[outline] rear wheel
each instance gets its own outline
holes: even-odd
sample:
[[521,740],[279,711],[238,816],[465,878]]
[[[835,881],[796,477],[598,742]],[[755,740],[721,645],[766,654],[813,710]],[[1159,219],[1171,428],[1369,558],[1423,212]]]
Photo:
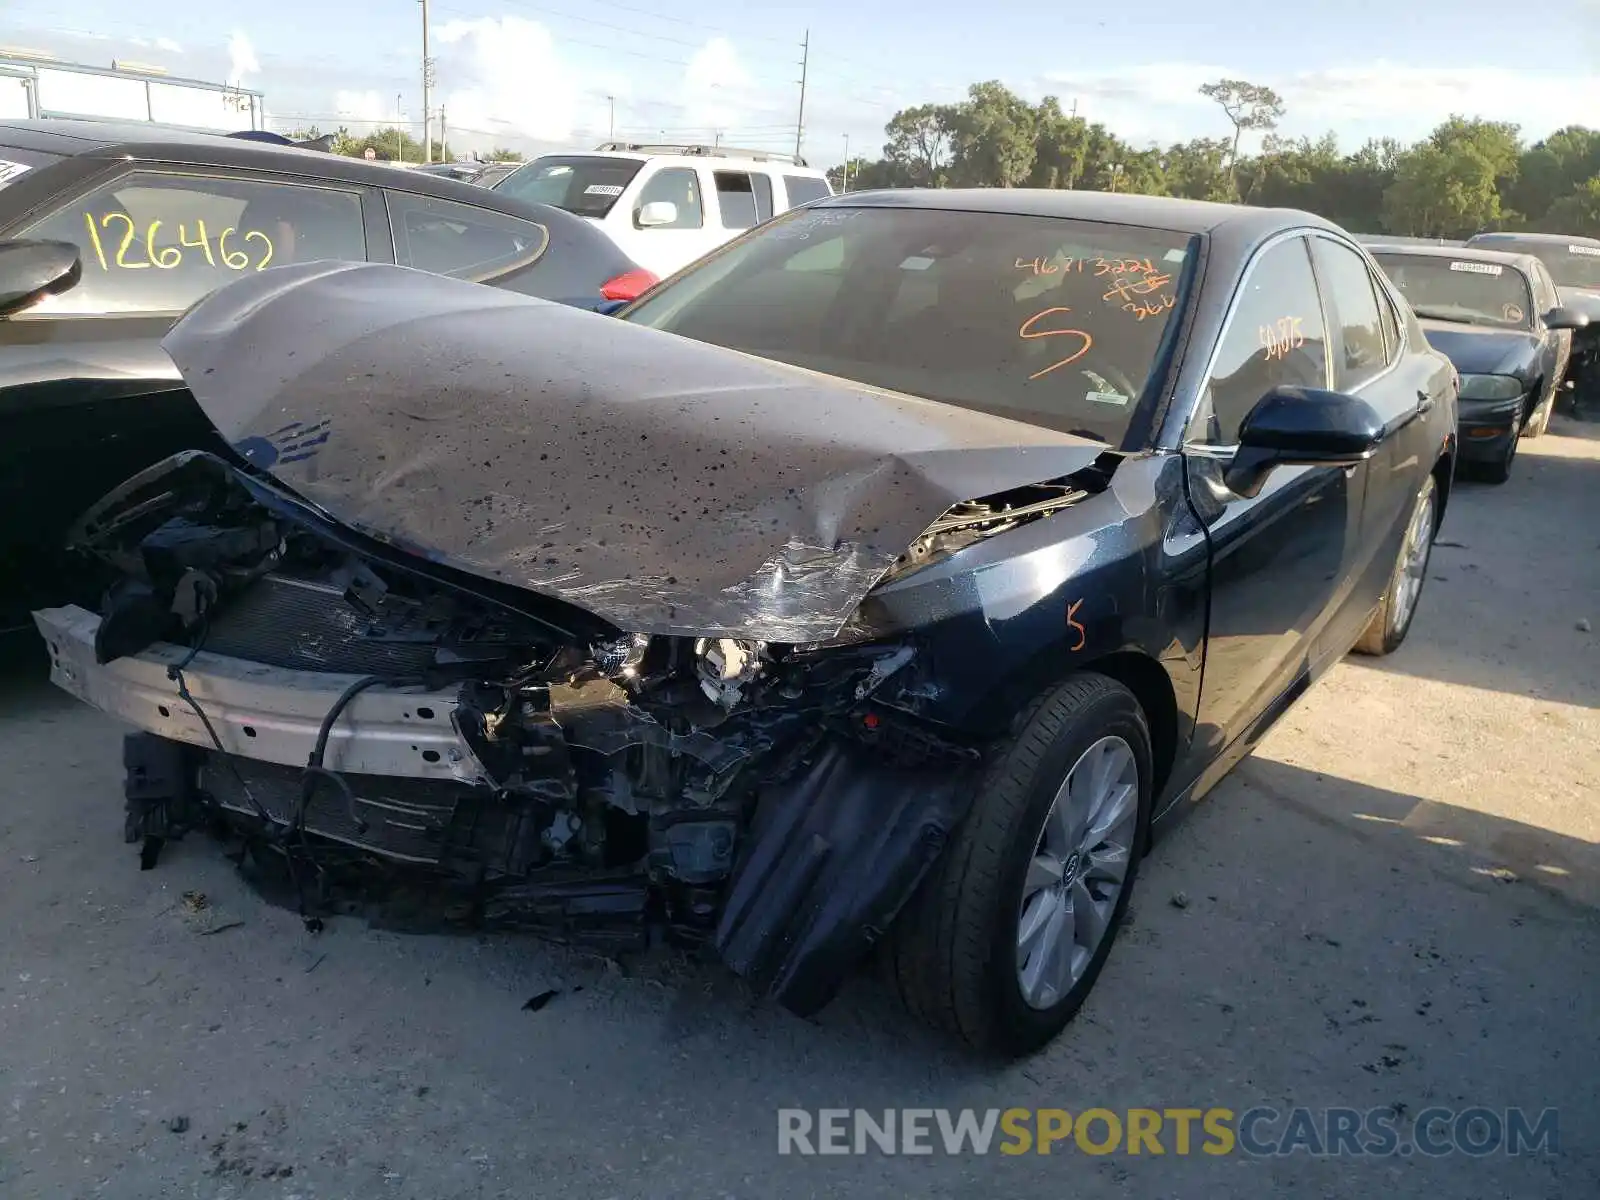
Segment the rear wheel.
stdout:
[[1354,648],[1359,653],[1378,656],[1390,654],[1403,643],[1409,631],[1426,577],[1437,523],[1437,481],[1431,473],[1418,493],[1390,580],[1381,603]]
[[1021,717],[1020,728],[992,761],[971,813],[918,893],[899,917],[889,940],[887,966],[908,1010],[985,1051],[1020,1055],[1053,1039],[1081,1008],[1103,966],[1126,913],[1151,804],[1151,750],[1145,716],[1131,692],[1107,677],[1085,672],[1044,693]]

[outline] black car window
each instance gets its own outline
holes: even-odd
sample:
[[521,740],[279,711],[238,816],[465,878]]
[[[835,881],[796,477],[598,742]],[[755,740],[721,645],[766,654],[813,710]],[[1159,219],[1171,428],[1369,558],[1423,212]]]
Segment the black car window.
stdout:
[[1376,281],[1380,320],[1383,332],[1386,361],[1393,362],[1399,356],[1401,338],[1400,329],[1400,320],[1392,293],[1380,281]]
[[71,241],[80,247],[84,272],[79,285],[34,307],[27,315],[161,313],[183,311],[207,293],[252,270],[318,259],[363,260],[367,257],[360,194],[326,187],[255,180],[132,172],[66,204],[18,235]]
[[494,185],[494,190],[526,202],[550,205],[579,215],[599,218],[608,214],[644,164],[644,160],[584,155],[551,155],[541,157],[520,167]]
[[911,209],[812,207],[780,216],[651,293],[624,315],[638,323],[861,382],[1121,444],[1175,314],[1185,308],[1196,238],[1164,229],[1022,215]]
[[797,207],[830,194],[827,184],[823,179],[806,176],[783,175],[788,207]]
[[1527,281],[1519,271],[1507,264],[1482,261],[1466,251],[1460,258],[1390,252],[1375,255],[1387,276],[1420,317],[1497,328],[1531,328],[1534,306]]
[[1572,242],[1553,242],[1535,239],[1490,235],[1469,240],[1467,244],[1500,251],[1531,254],[1542,261],[1559,287],[1600,290],[1600,243]]
[[397,263],[431,272],[481,282],[535,262],[549,244],[549,230],[536,222],[456,202],[409,193],[387,192],[387,201],[394,232]]
[[1321,291],[1330,308],[1337,336],[1333,338],[1334,386],[1337,390],[1354,391],[1382,371],[1387,364],[1379,307],[1373,278],[1363,258],[1350,248],[1323,237],[1314,237],[1310,241]]
[[1280,386],[1326,387],[1326,331],[1319,297],[1304,238],[1297,237],[1274,245],[1260,255],[1249,270],[1204,388],[1191,438],[1217,445],[1236,445],[1242,421],[1269,389]]
[[674,222],[650,228],[681,229],[698,229],[704,227],[703,209],[698,178],[694,170],[686,168],[668,168],[659,171],[645,182],[636,201],[634,213],[634,227],[640,227],[639,214],[645,204],[666,201],[675,205],[677,214]]
[[[752,176],[745,172],[717,171],[714,176],[722,225],[728,229],[747,229],[765,219],[761,214],[757,193],[752,183]],[[771,215],[770,183],[763,178],[761,182],[766,185],[767,217]]]

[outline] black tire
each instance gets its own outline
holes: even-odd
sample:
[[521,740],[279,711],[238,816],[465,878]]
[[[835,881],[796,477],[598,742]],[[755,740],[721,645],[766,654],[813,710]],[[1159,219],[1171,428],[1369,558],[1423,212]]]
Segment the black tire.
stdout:
[[1430,563],[1434,537],[1439,523],[1437,503],[1438,490],[1436,477],[1430,474],[1417,495],[1407,528],[1408,533],[1421,505],[1428,504],[1431,513],[1427,535],[1427,545],[1418,592],[1402,622],[1396,625],[1395,618],[1399,579],[1407,559],[1408,538],[1404,537],[1383,596],[1367,627],[1352,649],[1359,653],[1372,656],[1383,656],[1394,652],[1404,641],[1414,620]]
[[[1522,432],[1525,437],[1538,438],[1547,431],[1556,400],[1557,390],[1552,388],[1550,394],[1531,414]],[[1542,389],[1542,384],[1534,391],[1536,396]]]
[[[923,885],[897,919],[886,945],[885,965],[905,1007],[922,1020],[954,1034],[980,1052],[1022,1055],[1050,1041],[1072,1020],[1093,987],[1120,929],[1135,883],[1150,820],[1152,762],[1147,719],[1131,691],[1108,677],[1085,671],[1042,693],[1017,719],[1011,736],[992,758],[970,814]],[[1017,920],[1024,876],[1060,783],[1085,751],[1098,740],[1114,733],[1132,748],[1138,779],[1138,804],[1133,851],[1105,933],[1080,979],[1051,1007],[1035,1010],[1023,999],[1016,963]]]

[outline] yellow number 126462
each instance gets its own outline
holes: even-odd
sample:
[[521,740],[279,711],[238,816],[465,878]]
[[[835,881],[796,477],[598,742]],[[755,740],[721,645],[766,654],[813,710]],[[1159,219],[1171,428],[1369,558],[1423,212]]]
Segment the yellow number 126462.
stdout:
[[[275,250],[269,235],[255,230],[247,231],[241,239],[247,247],[253,242],[259,243],[263,252],[259,261],[253,262],[246,249],[229,247],[229,239],[239,231],[230,226],[212,239],[203,220],[194,222],[194,236],[190,237],[188,224],[178,224],[176,244],[157,248],[157,235],[164,222],[155,219],[147,225],[141,239],[133,219],[122,212],[105,213],[97,223],[93,215],[86,212],[84,218],[91,244],[102,270],[123,269],[174,269],[183,262],[185,248],[202,253],[209,266],[223,265],[230,270],[263,269],[271,263]],[[137,241],[143,244],[144,260],[130,259],[129,253]],[[107,241],[116,241],[108,256]],[[112,236],[102,240],[102,231]]]

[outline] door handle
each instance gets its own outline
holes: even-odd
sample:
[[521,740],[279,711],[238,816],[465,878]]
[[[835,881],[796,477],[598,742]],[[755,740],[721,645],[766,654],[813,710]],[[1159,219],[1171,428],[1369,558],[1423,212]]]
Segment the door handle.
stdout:
[[1432,395],[1428,391],[1419,389],[1417,393],[1417,401],[1418,399],[1417,411],[1421,414],[1425,414],[1431,411],[1435,405],[1435,401]]

